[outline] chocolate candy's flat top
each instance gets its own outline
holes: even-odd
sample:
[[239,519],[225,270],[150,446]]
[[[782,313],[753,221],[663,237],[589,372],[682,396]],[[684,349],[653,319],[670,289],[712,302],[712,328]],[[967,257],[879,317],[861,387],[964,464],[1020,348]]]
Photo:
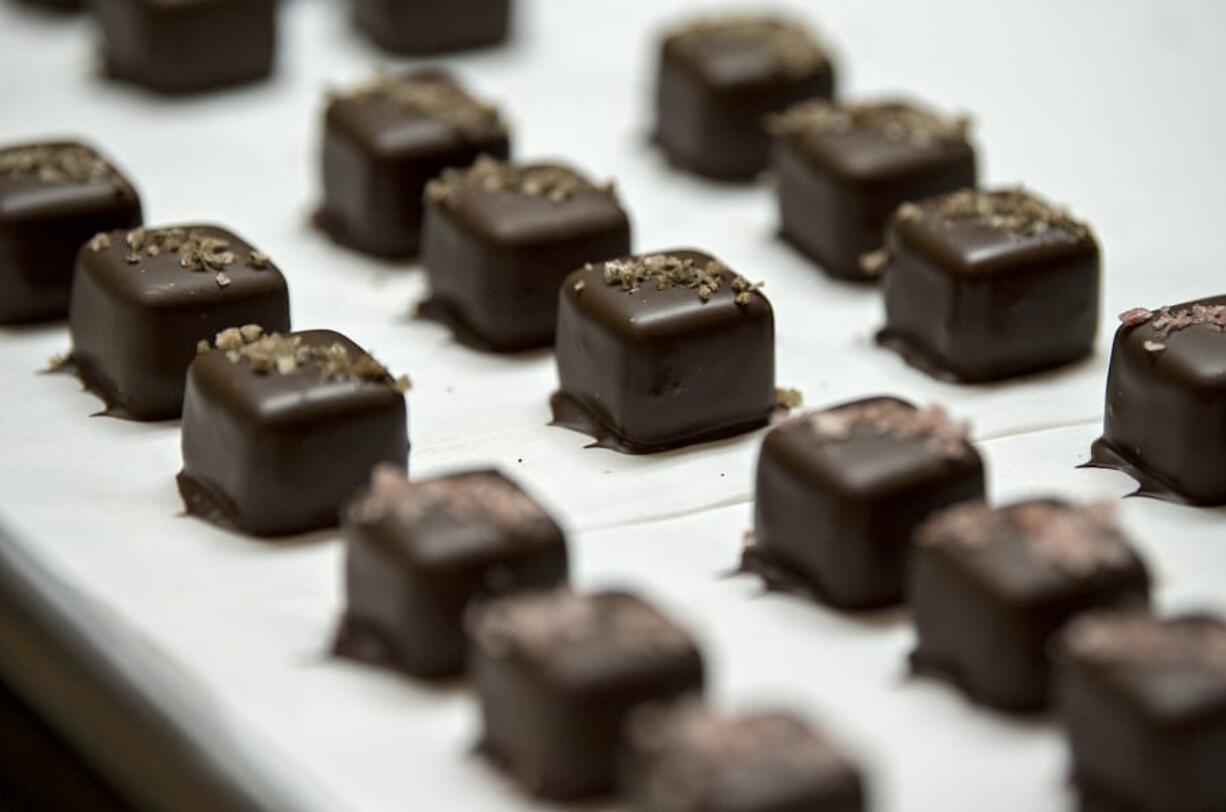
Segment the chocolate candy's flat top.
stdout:
[[322,420],[368,409],[381,409],[402,399],[408,380],[395,378],[366,352],[343,335],[327,330],[264,335],[257,325],[248,325],[219,333],[213,349],[203,341],[190,373],[193,382],[213,397],[225,400],[230,407],[264,423]]
[[640,598],[624,592],[605,592],[583,595],[564,589],[500,598],[478,608],[470,620],[470,633],[486,657],[517,660],[549,675],[553,681],[577,690],[598,690],[602,687],[653,675],[657,670],[691,662],[698,656],[693,642],[682,629]]
[[1091,667],[1104,679],[1155,715],[1166,719],[1195,717],[1214,713],[1226,723],[1226,624],[1221,619],[1207,616],[1190,616],[1164,620],[1143,613],[1090,614],[1070,626],[1063,638],[1068,654],[1084,665]]
[[477,232],[492,240],[503,243],[534,243],[575,238],[592,233],[602,233],[625,224],[628,220],[611,185],[598,186],[574,169],[556,164],[521,165],[501,162],[483,155],[470,169],[448,169],[426,187],[427,200],[447,209]]
[[1056,262],[1097,252],[1097,242],[1087,225],[1024,189],[1014,188],[992,191],[968,189],[920,201],[905,203],[897,210],[892,224],[896,234],[909,245],[924,252],[949,270],[979,273],[1041,262]]
[[1220,391],[1226,388],[1226,296],[1216,296],[1153,310],[1135,308],[1122,314],[1116,341],[1127,345],[1128,350],[1149,356],[1156,373],[1181,381],[1190,386],[1207,391]]
[[811,470],[827,482],[836,483],[851,493],[859,495],[885,490],[962,465],[979,465],[979,455],[969,443],[967,424],[952,419],[941,407],[931,406],[920,409],[905,401],[890,397],[876,397],[856,401],[829,409],[804,413],[788,420],[772,430],[768,443],[772,453],[785,456],[794,467]]
[[770,129],[775,135],[792,143],[811,161],[839,175],[868,181],[927,168],[935,162],[942,162],[970,154],[973,150],[968,140],[969,122],[964,118],[947,117],[917,105],[896,101],[839,104],[819,100],[801,103],[770,119]]
[[769,318],[772,313],[770,303],[757,286],[708,254],[690,249],[678,249],[591,264],[571,274],[564,282],[563,293],[578,299],[583,310],[618,331],[655,335],[664,335],[700,330],[716,330],[726,325],[748,319]]
[[557,545],[561,534],[552,519],[527,493],[496,470],[478,470],[410,482],[399,467],[383,465],[373,471],[371,487],[354,500],[347,509],[348,520],[360,526],[389,530],[370,534],[390,544],[396,552],[427,566],[461,565],[498,557],[508,547],[520,552]]
[[195,306],[202,298],[215,299],[227,296],[238,298],[258,295],[285,288],[285,280],[270,258],[227,229],[211,225],[184,225],[161,228],[141,228],[102,233],[91,239],[82,250],[80,261],[87,264],[97,279],[127,299],[148,307]]
[[41,212],[109,203],[118,197],[131,200],[136,198],[136,192],[128,181],[92,148],[74,142],[55,142],[17,146],[0,149],[0,220],[19,219],[23,216],[37,216]]
[[992,509],[979,502],[960,505],[938,514],[917,532],[920,545],[944,552],[948,558],[989,586],[995,593],[1019,602],[1069,593],[1105,577],[1143,575],[1144,567],[1115,523],[1112,505],[1104,503],[1082,507],[1056,500],[1037,499]]
[[665,40],[666,51],[682,59],[710,83],[722,87],[752,84],[775,78],[802,79],[829,68],[828,60],[816,38],[802,23],[774,17],[725,17],[698,20],[670,33]]
[[381,154],[424,154],[452,149],[463,144],[487,144],[507,137],[507,129],[497,108],[470,95],[448,74],[434,69],[407,72],[379,71],[371,80],[331,97],[328,112],[329,120],[372,151]]

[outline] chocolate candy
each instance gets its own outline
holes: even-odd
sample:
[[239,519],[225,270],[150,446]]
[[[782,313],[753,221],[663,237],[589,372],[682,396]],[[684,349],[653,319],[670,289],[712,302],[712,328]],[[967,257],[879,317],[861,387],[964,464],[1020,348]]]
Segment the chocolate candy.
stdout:
[[497,109],[470,96],[451,76],[433,69],[398,73],[379,72],[373,80],[332,98],[327,107],[323,148],[324,203],[316,222],[339,242],[369,254],[387,257],[409,257],[418,253],[423,215],[423,194],[427,183],[448,168],[470,166],[482,153],[506,160],[510,152],[509,133]]
[[995,509],[976,503],[955,507],[936,516],[918,530],[918,544],[909,595],[919,641],[911,660],[916,670],[948,678],[977,701],[1008,711],[1033,711],[1045,707],[1049,700],[1050,663],[1048,651],[1052,636],[1076,615],[1091,610],[1145,606],[1151,583],[1145,566],[1129,546],[1105,506],[1076,507],[1056,500],[1033,500]]
[[1059,679],[1062,710],[1071,741],[1075,782],[1086,810],[1126,810],[1130,812],[1205,812],[1226,809],[1226,772],[1222,768],[1226,744],[1226,623],[1210,616],[1190,616],[1164,621],[1140,614],[1090,616],[1074,623],[1064,635]]
[[370,487],[346,507],[343,522],[348,543],[346,565],[347,606],[335,649],[341,655],[427,677],[451,676],[464,671],[466,642],[462,623],[464,611],[472,601],[514,591],[554,587],[567,581],[568,559],[564,534],[551,517],[528,495],[496,470],[478,470],[409,483],[401,469],[393,465],[376,468]]
[[555,165],[510,165],[484,157],[468,170],[449,170],[427,187],[427,209],[423,236],[422,263],[430,279],[434,297],[420,311],[450,325],[460,341],[482,349],[501,351],[520,350],[553,344],[558,310],[558,289],[564,277],[582,264],[623,255],[630,251],[630,222],[611,186],[597,187],[571,168]]
[[223,227],[187,225],[167,228],[101,232],[80,250],[69,317],[73,344],[71,361],[85,386],[104,400],[107,414],[139,420],[173,419],[181,415],[187,369],[196,356],[198,343],[235,324],[255,324],[271,332],[290,329],[288,292],[285,279],[269,258]]
[[188,513],[256,536],[284,535],[337,525],[342,504],[363,484],[379,462],[406,468],[409,448],[404,393],[408,386],[407,378],[394,379],[382,365],[344,336],[328,330],[265,334],[254,324],[219,333],[214,348],[202,341],[201,353],[189,370],[182,422],[183,467],[177,482]]
[[511,0],[354,0],[354,19],[357,27],[382,48],[395,53],[421,55],[463,50],[499,44],[507,38],[511,13]]
[[264,79],[271,74],[275,49],[277,0],[95,0],[93,4],[101,29],[105,70],[114,78],[168,94],[190,93]]
[[700,654],[687,634],[648,604],[628,593],[605,592],[584,596],[563,590],[498,599],[477,607],[468,622],[473,642],[471,664],[481,704],[484,727],[483,749],[535,795],[556,799],[571,799],[608,793],[614,788],[619,750],[624,746],[624,727],[629,713],[643,703],[668,701],[702,691],[704,670]]
[[554,423],[592,435],[597,445],[628,453],[648,453],[744,433],[766,424],[774,408],[774,319],[770,303],[757,287],[711,256],[693,250],[678,250],[591,264],[571,274],[564,282],[559,310],[556,354],[561,389],[551,399]]
[[62,318],[67,315],[74,264],[79,247],[100,231],[139,226],[142,219],[141,201],[131,183],[93,149],[77,143],[61,142],[17,146],[0,149],[0,325]]
[[769,161],[770,139],[766,129],[766,117],[805,99],[833,97],[834,71],[831,62],[810,32],[798,22],[768,17],[736,17],[699,21],[672,33],[663,42],[657,85],[655,139],[673,164],[699,174],[722,180],[748,180],[763,170]]
[[803,415],[773,428],[764,439],[757,470],[754,543],[744,551],[744,568],[761,573],[772,587],[812,592],[822,600],[840,608],[868,609],[902,602],[914,528],[937,511],[957,503],[984,499],[985,481],[982,459],[966,439],[967,427],[950,419],[941,407],[918,409],[903,400],[878,396]]
[[965,190],[900,206],[888,226],[883,285],[887,320],[878,342],[899,352],[909,363],[939,378],[965,382],[984,382],[1025,374],[1078,360],[1091,354],[1097,329],[1100,280],[1100,251],[1090,228],[1021,188],[997,191]]
[[865,281],[876,279],[881,272],[883,231],[891,214],[903,202],[976,185],[976,162],[964,119],[945,118],[929,110],[901,102],[863,103],[840,105],[817,101],[801,103],[771,120],[774,137],[773,169],[777,178],[782,237],[836,278]]
[[1226,505],[1226,470],[1216,461],[1226,448],[1226,296],[1217,296],[1151,311],[1137,307],[1121,315],[1122,323],[1116,333],[1109,367],[1103,436],[1093,446],[1090,466],[1121,470],[1138,480],[1140,493],[1179,502],[1207,505]]
[[650,708],[637,711],[630,722],[628,755],[623,773],[626,797],[637,812],[825,812],[859,812],[866,807],[865,792],[859,770],[819,734],[790,713],[768,712],[731,717],[711,710],[689,700],[666,709]]

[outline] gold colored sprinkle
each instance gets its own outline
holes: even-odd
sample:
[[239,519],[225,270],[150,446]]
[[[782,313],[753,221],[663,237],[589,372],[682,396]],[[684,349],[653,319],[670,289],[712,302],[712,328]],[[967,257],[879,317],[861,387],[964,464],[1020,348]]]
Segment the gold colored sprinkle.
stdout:
[[567,201],[582,191],[601,191],[598,187],[568,168],[554,165],[522,166],[501,162],[488,156],[481,156],[469,169],[446,169],[442,175],[427,185],[426,198],[430,201],[446,205],[454,204],[457,194],[465,187],[480,189],[492,193],[502,192],[543,199],[555,204]]

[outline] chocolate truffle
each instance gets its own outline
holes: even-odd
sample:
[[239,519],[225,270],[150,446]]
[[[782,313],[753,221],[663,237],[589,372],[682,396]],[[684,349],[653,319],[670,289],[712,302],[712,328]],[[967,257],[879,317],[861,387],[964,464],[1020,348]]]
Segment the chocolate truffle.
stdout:
[[186,373],[197,353],[197,345],[232,325],[255,324],[268,331],[285,331],[291,326],[286,281],[268,257],[223,227],[191,226],[104,232],[91,239],[79,252],[70,313],[73,347],[71,361],[85,386],[105,401],[107,414],[139,420],[173,419],[182,412]]
[[816,97],[830,99],[834,91],[834,67],[812,34],[799,22],[767,17],[734,17],[698,21],[668,35],[662,46],[656,94],[656,140],[673,164],[702,175],[724,180],[748,180],[767,167],[771,140],[765,126],[768,114],[780,112],[798,102]]
[[629,453],[648,453],[744,433],[766,424],[774,408],[774,324],[771,304],[755,285],[707,254],[690,250],[677,250],[591,264],[571,274],[564,283],[559,308],[556,354],[561,389],[552,397],[554,423],[592,435],[598,445]]
[[814,101],[804,102],[773,118],[770,126],[774,135],[773,168],[777,182],[782,237],[835,277],[859,281],[876,279],[880,272],[884,228],[891,214],[903,202],[976,185],[976,154],[967,139],[967,120],[944,117],[926,109],[901,102],[863,103],[840,105]]
[[17,146],[0,149],[0,325],[62,318],[67,315],[74,265],[78,249],[97,232],[139,226],[143,220],[140,200],[131,183],[93,149],[77,143],[61,142]]
[[342,517],[347,541],[346,576],[347,606],[335,649],[341,655],[425,677],[451,676],[463,672],[467,653],[462,614],[472,601],[510,592],[559,586],[567,580],[568,560],[564,535],[556,523],[530,496],[496,470],[471,471],[410,483],[398,466],[376,467],[370,488],[348,505]]
[[423,55],[471,49],[499,44],[507,38],[512,8],[511,0],[354,0],[354,19],[358,28],[380,47],[390,52],[411,55]]
[[177,482],[188,513],[255,536],[280,536],[337,525],[342,504],[367,481],[372,469],[381,462],[406,468],[409,449],[405,398],[407,378],[394,379],[382,365],[344,336],[328,330],[265,334],[254,324],[219,333],[214,348],[204,341],[188,375],[182,422],[183,467]]
[[627,714],[644,703],[669,701],[702,691],[704,672],[701,656],[688,635],[650,605],[632,595],[615,591],[584,595],[562,590],[503,598],[478,606],[468,619],[472,645],[471,662],[484,720],[483,749],[534,795],[561,800],[600,795],[614,790]]
[[1147,570],[1115,524],[1108,506],[1079,507],[1053,500],[1032,500],[993,510],[980,503],[957,506],[937,515],[919,529],[909,595],[919,643],[911,661],[918,672],[943,676],[959,686],[976,701],[1008,711],[1033,711],[1045,708],[1049,700],[1051,638],[1073,617],[1090,610],[1146,606],[1150,583]]
[[1100,280],[1100,251],[1090,228],[1023,189],[981,191],[969,189],[900,206],[887,229],[887,253],[882,255],[886,325],[877,340],[900,353],[909,363],[939,378],[964,382],[986,382],[1030,373],[1084,358],[1092,352],[1097,329]]
[[1216,296],[1152,311],[1139,307],[1123,313],[1115,338],[1109,367],[1103,437],[1094,444],[1090,466],[1122,470],[1140,482],[1139,493],[1179,502],[1204,505],[1226,505],[1226,470],[1218,462],[1226,452],[1226,296]]
[[624,794],[636,812],[859,812],[867,806],[860,771],[823,737],[793,715],[780,712],[766,712],[732,717],[718,713],[690,700],[667,708],[645,708],[632,715],[623,772]]
[[773,428],[764,439],[757,470],[754,543],[745,549],[744,568],[762,573],[770,586],[812,592],[822,600],[840,608],[869,609],[902,602],[915,528],[937,511],[960,502],[984,499],[985,472],[979,453],[967,442],[967,425],[953,421],[940,406],[921,408],[891,397],[876,397],[802,415]]
[[1060,700],[1071,743],[1075,780],[1085,810],[1126,810],[1130,812],[1211,812],[1226,809],[1226,770],[1222,770],[1226,751],[1226,622],[1207,616],[1190,616],[1164,621],[1140,614],[1089,616],[1072,624],[1063,639],[1059,685]]
[[423,193],[428,182],[450,167],[467,167],[483,154],[505,159],[510,155],[509,133],[497,109],[471,96],[450,75],[433,69],[398,73],[380,72],[371,81],[331,98],[326,111],[323,150],[324,203],[317,217],[318,224],[339,242],[366,253],[386,257],[414,256],[419,250],[423,213]]
[[433,297],[423,308],[423,315],[438,318],[452,327],[458,339],[473,346],[494,351],[515,351],[552,344],[555,336],[559,286],[567,274],[584,264],[624,255],[630,251],[630,222],[611,186],[598,187],[570,168],[552,164],[510,165],[484,157],[468,170],[449,170],[427,187],[427,207],[423,236],[422,263],[430,279]]

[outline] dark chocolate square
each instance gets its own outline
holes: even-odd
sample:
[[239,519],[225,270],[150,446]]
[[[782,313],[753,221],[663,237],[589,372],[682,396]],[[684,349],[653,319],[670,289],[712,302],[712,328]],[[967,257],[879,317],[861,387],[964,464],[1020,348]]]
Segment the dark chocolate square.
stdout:
[[496,470],[477,470],[408,483],[401,468],[382,465],[374,471],[371,487],[349,504],[342,519],[348,542],[346,564],[347,607],[336,645],[337,654],[427,677],[451,676],[464,671],[467,641],[463,628],[463,612],[474,601],[515,591],[555,587],[566,582],[568,569],[567,545],[561,528],[530,496]]
[[110,76],[166,94],[189,93],[265,79],[272,71],[275,51],[277,0],[94,0],[93,5],[101,29],[105,67]]
[[809,590],[825,601],[840,608],[867,609],[902,602],[915,528],[937,511],[957,503],[985,498],[985,478],[982,458],[966,438],[966,425],[952,421],[938,406],[918,410],[903,400],[878,396],[803,415],[772,428],[764,440],[757,468],[754,544],[746,550],[746,567],[761,570],[771,585]]
[[867,806],[861,772],[823,736],[791,714],[770,711],[730,717],[688,700],[667,708],[647,708],[636,712],[630,721],[627,752],[623,767],[623,795],[637,812],[860,812]]
[[62,318],[67,316],[74,265],[78,249],[97,232],[140,226],[142,218],[141,202],[131,183],[92,148],[70,141],[16,146],[0,149],[0,325]]
[[407,379],[395,379],[367,353],[341,334],[325,330],[265,335],[255,326],[228,329],[217,337],[215,350],[204,346],[189,370],[182,424],[183,468],[177,480],[188,513],[255,536],[287,535],[337,525],[342,505],[363,485],[379,462],[406,468],[409,447],[405,398]]
[[985,191],[967,190],[902,205],[889,224],[883,286],[887,323],[878,341],[900,353],[908,362],[938,377],[963,382],[984,382],[1025,374],[1078,360],[1091,354],[1098,324],[1100,276],[1100,250],[1091,229],[1023,189]]
[[605,592],[582,596],[563,590],[500,599],[478,606],[468,621],[472,644],[471,666],[481,704],[484,727],[483,749],[534,795],[557,799],[570,799],[609,793],[615,786],[619,752],[624,745],[624,730],[629,712],[646,703],[668,701],[702,691],[705,670],[699,652],[687,634],[643,600],[622,592]]
[[630,222],[611,186],[598,187],[570,168],[557,165],[511,165],[484,158],[467,170],[450,170],[427,187],[427,209],[423,236],[422,263],[430,279],[433,298],[424,311],[450,323],[460,340],[485,349],[511,351],[553,344],[558,314],[558,290],[566,275],[585,264],[624,255],[630,251]]
[[775,407],[774,319],[770,303],[756,287],[711,256],[693,250],[677,250],[593,264],[570,274],[562,288],[556,351],[561,390],[553,396],[554,422],[593,435],[599,445],[630,453],[646,453],[736,435],[765,425]]
[[232,232],[217,226],[185,226],[105,232],[94,237],[79,252],[70,313],[73,348],[71,360],[86,387],[103,399],[108,414],[140,420],[172,419],[181,415],[187,370],[197,354],[197,344],[234,325],[256,324],[270,332],[290,329],[288,290],[284,277],[269,259]]
[[377,74],[372,81],[332,98],[326,111],[322,161],[324,202],[318,218],[320,225],[338,241],[366,253],[387,257],[415,256],[419,249],[424,211],[423,194],[428,182],[448,168],[469,166],[482,154],[505,160],[510,154],[509,133],[497,109],[470,96],[450,75],[435,70]]
[[1219,461],[1226,452],[1226,296],[1217,296],[1151,311],[1139,307],[1124,313],[1114,339],[1108,375],[1103,438],[1094,444],[1092,465],[1122,470],[1138,480],[1142,494],[1207,506],[1226,504],[1226,471]]
[[716,179],[747,180],[759,174],[769,162],[770,138],[765,126],[767,117],[808,98],[832,98],[835,79],[833,66],[811,33],[800,22],[768,17],[734,17],[699,21],[671,34],[663,41],[656,94],[656,140],[673,164]]
[[1209,812],[1226,809],[1226,677],[1226,623],[1209,616],[1189,616],[1163,621],[1143,614],[1090,616],[1071,625],[1062,639],[1059,690],[1064,719],[1069,733],[1076,782],[1086,809],[1137,812]]
[[508,37],[512,7],[512,0],[354,0],[354,19],[357,27],[383,49],[396,53],[415,55],[434,54],[497,45]]
[[928,110],[902,102],[866,103],[835,105],[818,101],[801,103],[771,121],[774,135],[773,168],[777,183],[782,237],[833,276],[854,280],[874,280],[880,272],[879,252],[887,220],[901,203],[976,185],[976,152],[968,141],[966,120],[946,118]]
[[1146,606],[1151,582],[1146,567],[1127,542],[1104,506],[1077,507],[1057,500],[1031,500],[992,510],[979,502],[955,507],[937,515],[919,529],[909,596],[919,642],[911,660],[918,672],[935,674],[951,680],[976,701],[1008,711],[1036,711],[1048,706],[1051,680],[1049,651],[1052,638],[1071,618],[1090,610]]

